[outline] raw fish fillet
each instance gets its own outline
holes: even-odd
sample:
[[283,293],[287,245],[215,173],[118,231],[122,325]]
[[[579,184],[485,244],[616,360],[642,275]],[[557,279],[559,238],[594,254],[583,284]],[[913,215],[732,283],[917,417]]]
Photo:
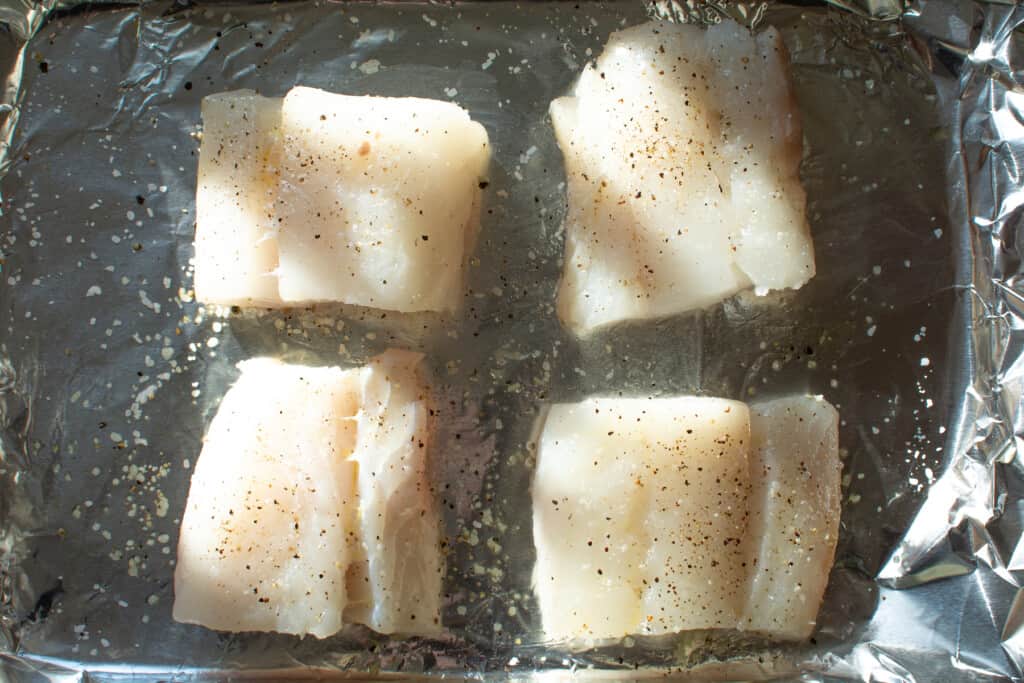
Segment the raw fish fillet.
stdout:
[[298,86],[281,99],[264,98],[245,90],[206,97],[203,106],[204,130],[197,191],[196,294],[200,301],[224,305],[281,306],[330,301],[405,312],[455,310],[461,302],[464,270],[479,228],[480,184],[489,164],[490,150],[486,130],[455,104],[425,99],[345,96]]
[[841,465],[838,455],[838,415],[834,407],[820,397],[794,397],[751,405],[752,448],[751,457],[752,496],[750,529],[752,560],[750,593],[740,627],[783,639],[804,640],[813,632],[819,607],[827,584],[837,542],[841,510],[840,489]]
[[278,255],[272,211],[276,195],[281,99],[261,97],[249,89],[207,96],[202,102],[203,134],[199,163],[196,202],[195,268],[194,283],[197,300],[225,305],[273,306],[280,303],[276,274]]
[[325,637],[339,631],[346,598],[344,575],[350,551],[348,535],[355,522],[356,465],[348,459],[356,440],[355,377],[337,368],[313,368],[283,365],[268,358],[241,362],[242,374],[225,396],[210,427],[195,467],[179,539],[173,615],[176,620],[232,631],[276,631]]
[[753,406],[715,398],[678,397],[654,399],[591,398],[580,403],[553,405],[543,422],[532,489],[536,559],[533,581],[548,639],[601,641],[631,634],[662,634],[694,629],[747,629],[777,639],[803,639],[811,634],[833,559],[839,519],[839,470],[835,410],[821,398],[788,398]]
[[534,535],[538,558],[533,578],[547,637],[557,639],[606,639],[637,633],[657,634],[689,629],[734,627],[743,607],[746,591],[744,531],[747,524],[749,424],[748,409],[744,404],[720,399],[686,397],[665,399],[590,399],[581,403],[556,405],[549,410],[540,439],[537,468],[533,483]]
[[350,600],[345,621],[364,623],[380,633],[433,634],[439,631],[441,587],[443,564],[439,553],[440,533],[433,492],[429,484],[426,454],[430,446],[428,388],[419,368],[420,354],[392,351],[374,359],[360,374],[361,409],[358,416],[357,438],[351,459],[357,463],[362,566],[354,567],[350,575],[359,579],[350,583]]
[[558,312],[565,324],[580,335],[623,320],[661,317],[707,306],[751,286],[761,295],[769,290],[801,287],[815,272],[813,248],[805,216],[805,195],[798,178],[802,142],[800,122],[788,75],[788,58],[778,34],[772,28],[755,35],[729,20],[709,28],[652,22],[613,33],[597,62],[585,68],[571,96],[555,99],[549,109],[566,167],[568,194],[565,265],[558,295]]
[[225,396],[209,430],[194,472],[179,539],[173,615],[176,620],[228,631],[270,631],[326,637],[338,631],[344,622],[364,623],[383,633],[433,633],[438,632],[441,572],[438,520],[425,470],[428,439],[426,389],[418,368],[419,354],[390,350],[361,369],[317,368],[283,364],[267,358],[241,362],[241,375]]
[[461,301],[463,265],[473,244],[478,226],[480,181],[486,170],[490,155],[487,132],[456,104],[416,98],[351,97],[301,87],[289,91],[283,106],[284,161],[276,214],[280,224],[280,292],[286,302],[327,300],[400,311],[451,310]]

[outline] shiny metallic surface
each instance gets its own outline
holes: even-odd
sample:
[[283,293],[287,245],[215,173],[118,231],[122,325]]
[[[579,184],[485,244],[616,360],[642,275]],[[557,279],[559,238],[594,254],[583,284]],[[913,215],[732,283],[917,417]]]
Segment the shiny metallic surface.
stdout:
[[[3,3],[0,7],[0,63],[4,70],[0,149],[0,673],[15,681],[224,678],[243,668],[253,677],[418,674],[481,678],[648,677],[713,680],[789,677],[804,680],[927,681],[1020,680],[1024,674],[1024,475],[1016,452],[1024,434],[1024,304],[1021,208],[1024,204],[1024,9],[1008,4],[930,0],[903,5],[889,0],[852,0],[834,5],[730,2],[377,4]],[[798,391],[821,393],[840,408],[844,506],[839,550],[813,642],[777,647],[724,633],[628,639],[619,646],[575,652],[541,640],[529,582],[533,559],[528,497],[534,419],[544,404],[593,394],[656,395],[685,392],[748,399]],[[789,49],[805,132],[804,180],[819,275],[801,290],[759,299],[746,293],[700,313],[615,328],[581,342],[562,330],[552,310],[561,257],[564,172],[547,115],[548,101],[564,92],[614,29],[653,17],[708,22],[725,14],[753,26],[778,26]],[[171,621],[173,557],[190,472],[205,428],[240,359],[266,353],[302,362],[356,365],[391,345],[427,352],[445,405],[433,466],[449,544],[444,620],[451,635],[438,641],[389,639],[355,627],[324,641],[269,634],[220,634]],[[413,95],[455,100],[487,127],[496,152],[463,314],[442,320],[340,307],[261,313],[205,310],[192,300],[190,266],[200,98],[241,86],[278,96],[297,83],[353,94]]]

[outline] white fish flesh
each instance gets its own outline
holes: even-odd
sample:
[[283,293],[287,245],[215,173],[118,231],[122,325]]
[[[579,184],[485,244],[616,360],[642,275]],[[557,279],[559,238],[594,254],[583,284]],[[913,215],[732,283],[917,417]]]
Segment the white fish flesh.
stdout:
[[280,286],[282,299],[295,302],[327,300],[400,311],[452,310],[461,302],[463,269],[478,229],[480,183],[490,158],[487,132],[456,104],[415,98],[351,97],[301,87],[291,90],[284,99],[282,121],[284,156],[276,216],[279,220]]
[[841,464],[838,457],[838,415],[834,407],[821,398],[800,396],[753,404],[751,408],[752,447],[751,452],[752,498],[749,536],[752,540],[752,549],[750,593],[740,625],[742,629],[762,632],[777,638],[800,640],[808,638],[813,631],[819,606],[826,588],[838,538],[841,505],[840,496]]
[[194,288],[198,300],[222,305],[271,306],[280,304],[276,274],[278,255],[272,214],[276,195],[281,99],[261,97],[249,89],[207,96],[202,102],[203,138],[200,153],[196,199],[195,269]]
[[444,567],[440,554],[440,530],[426,454],[430,447],[430,395],[420,367],[421,354],[391,351],[373,359],[368,367],[360,371],[360,408],[357,421],[357,437],[351,458],[358,466],[357,484],[359,504],[360,566],[350,566],[349,598],[345,621],[366,624],[380,633],[433,634],[439,631],[441,589]]
[[288,365],[264,357],[240,363],[241,375],[225,396],[210,427],[194,472],[179,537],[173,615],[176,620],[228,631],[270,631],[326,637],[338,631],[345,622],[363,623],[383,633],[436,633],[439,628],[440,583],[442,576],[438,521],[427,476],[426,454],[429,445],[426,388],[418,368],[420,355],[390,350],[359,370]]
[[558,294],[558,311],[565,324],[580,335],[623,320],[661,317],[707,306],[752,285],[760,295],[774,289],[801,287],[815,272],[813,247],[805,217],[805,195],[797,176],[803,145],[799,116],[788,75],[788,56],[776,30],[770,28],[756,35],[729,20],[709,28],[652,22],[613,33],[599,59],[583,71],[571,95],[552,101],[550,112],[566,168],[568,191],[565,264]]
[[267,358],[240,363],[242,374],[224,398],[212,423],[194,472],[179,539],[175,583],[174,619],[222,630],[277,631],[326,637],[340,629],[346,600],[345,569],[351,552],[349,534],[355,521],[356,466],[347,459],[355,443],[355,378],[334,367],[318,369],[283,365]]
[[259,97],[249,90],[224,93],[204,99],[204,128],[197,193],[196,294],[200,301],[224,305],[283,306],[328,301],[406,312],[455,310],[461,302],[464,270],[479,228],[480,184],[489,164],[490,150],[486,130],[455,104],[425,99],[348,96],[297,86],[282,99]]
[[745,404],[719,399],[684,397],[667,399],[590,399],[577,404],[554,405],[548,412],[540,439],[538,461],[532,490],[537,558],[534,580],[546,636],[556,639],[605,639],[636,633],[658,634],[689,629],[734,627],[743,606],[746,585],[744,533],[747,524],[749,415]]
[[811,632],[832,562],[839,517],[839,467],[834,409],[821,399],[786,399],[749,408],[743,403],[713,398],[680,397],[653,399],[592,398],[579,403],[552,406],[542,425],[532,491],[537,559],[533,581],[548,639],[601,641],[631,634],[662,634],[694,629],[742,629],[781,639],[802,639]]

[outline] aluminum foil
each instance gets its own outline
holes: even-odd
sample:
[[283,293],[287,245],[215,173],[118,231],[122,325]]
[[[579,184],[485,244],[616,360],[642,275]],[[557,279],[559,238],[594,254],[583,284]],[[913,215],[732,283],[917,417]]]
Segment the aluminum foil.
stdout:
[[[65,3],[0,0],[0,64],[5,74],[0,163],[0,676],[18,681],[215,678],[243,669],[252,677],[415,674],[512,678],[670,676],[695,679],[798,677],[802,680],[927,681],[1021,680],[1024,675],[1024,472],[1016,455],[1024,430],[1024,286],[1022,280],[1024,125],[1024,9],[1011,5],[933,0],[903,5],[891,0],[846,0],[835,5],[707,2],[384,4]],[[528,501],[533,420],[543,404],[599,393],[656,395],[686,392],[746,399],[799,391],[823,394],[840,408],[844,506],[839,549],[814,640],[787,648],[706,634],[628,639],[616,647],[572,652],[542,641],[529,583],[533,560]],[[223,634],[171,621],[172,581],[177,529],[201,436],[240,359],[267,353],[302,362],[356,365],[391,345],[427,352],[446,404],[434,460],[450,546],[444,620],[451,634],[440,640],[392,639],[355,627],[325,641],[269,634]],[[654,16],[705,23],[728,15],[754,27],[777,26],[789,48],[806,137],[803,171],[819,273],[804,289],[760,299],[746,293],[700,313],[619,327],[580,343],[560,327],[552,309],[563,244],[564,172],[546,111],[614,30]],[[263,313],[203,309],[189,294],[199,102],[208,93],[246,87],[277,96],[298,83],[353,94],[410,95],[455,100],[488,128],[495,155],[464,316],[443,320],[334,307]]]

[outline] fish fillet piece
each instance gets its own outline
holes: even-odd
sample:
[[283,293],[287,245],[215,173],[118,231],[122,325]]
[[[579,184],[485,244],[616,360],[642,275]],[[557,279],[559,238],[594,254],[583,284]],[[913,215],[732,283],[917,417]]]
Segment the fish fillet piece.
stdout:
[[241,362],[241,375],[224,398],[208,432],[194,473],[179,538],[173,618],[227,631],[274,631],[327,637],[347,623],[364,623],[379,631],[424,634],[438,632],[441,571],[438,518],[427,476],[426,455],[429,437],[427,388],[419,368],[420,354],[390,350],[363,368],[348,370],[287,365],[267,358]]
[[693,629],[740,629],[783,640],[804,640],[812,633],[834,556],[840,515],[840,466],[837,443],[837,412],[823,398],[800,396],[752,405],[720,399],[689,397],[650,399],[592,398],[579,403],[554,405],[542,422],[532,492],[537,560],[533,580],[546,637],[557,640],[618,638],[627,634],[661,634]]
[[838,453],[838,415],[834,407],[820,397],[794,397],[751,405],[752,448],[751,453],[752,493],[750,531],[752,556],[750,593],[739,628],[761,632],[776,638],[802,640],[811,635],[827,583],[837,543],[841,509],[840,490],[841,465]]
[[203,135],[199,161],[196,205],[195,266],[194,283],[197,300],[224,305],[250,305],[273,306],[280,303],[276,274],[278,255],[272,211],[276,194],[276,171],[279,161],[279,136],[281,99],[261,97],[249,89],[207,96],[202,103]]
[[357,462],[360,524],[360,563],[355,563],[350,574],[350,603],[345,620],[366,624],[378,632],[428,635],[439,632],[442,568],[439,521],[428,471],[430,398],[428,386],[420,369],[421,354],[391,350],[373,360],[360,376],[361,408],[352,460]]
[[353,97],[297,86],[285,96],[282,115],[283,161],[275,214],[279,225],[280,295],[285,302],[334,301],[406,312],[455,309],[461,300],[463,270],[478,229],[480,182],[490,159],[487,132],[456,104],[415,98]]
[[633,633],[659,634],[689,629],[734,627],[746,597],[745,545],[743,539],[748,514],[749,476],[747,457],[750,435],[748,408],[744,404],[723,399],[682,397],[661,399],[594,398],[578,403],[552,406],[543,424],[532,491],[537,561],[533,577],[546,635],[556,639],[606,639]]
[[613,33],[599,59],[583,71],[571,96],[555,99],[549,110],[566,166],[568,200],[565,263],[558,294],[558,313],[566,325],[580,335],[623,320],[661,317],[708,306],[752,285],[760,295],[772,289],[801,287],[815,272],[813,248],[805,215],[805,196],[798,177],[802,143],[800,122],[788,74],[788,59],[779,35],[772,28],[755,35],[731,21],[708,28],[652,22]]
[[456,310],[461,300],[464,271],[479,228],[481,181],[491,160],[487,131],[456,104],[425,99],[346,96],[298,86],[281,99],[262,97],[247,89],[204,97],[202,110],[204,129],[198,174],[195,285],[197,299],[206,303],[276,307],[324,301],[339,302],[406,312]]
[[356,464],[348,460],[356,441],[356,378],[337,368],[313,368],[285,365],[267,358],[241,362],[241,376],[226,394],[209,429],[194,471],[179,538],[173,615],[176,620],[228,631],[274,631],[327,637],[340,629],[346,598],[344,571],[350,552],[348,535],[355,521]]

